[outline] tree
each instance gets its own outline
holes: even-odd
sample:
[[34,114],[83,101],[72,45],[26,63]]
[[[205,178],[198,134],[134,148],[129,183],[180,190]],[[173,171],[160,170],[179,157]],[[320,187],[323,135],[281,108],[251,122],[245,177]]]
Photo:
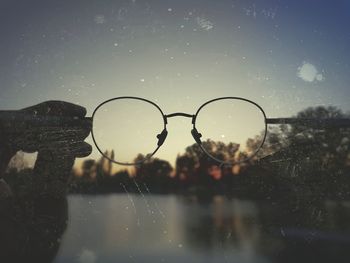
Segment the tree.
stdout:
[[90,179],[94,177],[96,172],[96,164],[95,160],[91,159],[88,159],[84,161],[82,165],[82,174],[83,178]]
[[193,181],[194,173],[195,175],[195,170],[197,167],[195,158],[189,154],[185,154],[183,155],[178,155],[176,159],[176,178],[180,181],[184,182]]
[[[169,185],[171,178],[170,176],[173,169],[169,162],[167,161],[156,158],[150,158],[137,165],[135,169],[135,179],[141,183],[141,189],[144,184],[145,191],[149,191],[149,189],[156,192],[168,192]],[[139,154],[134,160],[136,162],[144,159],[143,155]]]
[[[350,129],[345,127],[344,128],[324,127],[307,127],[304,125],[292,125],[290,134],[291,140],[290,146],[295,152],[294,157],[298,157],[299,160],[308,160],[313,163],[313,166],[323,169],[337,169],[345,166],[349,158],[350,142]],[[326,107],[320,106],[318,107],[311,107],[298,113],[296,117],[299,118],[315,118],[319,119],[326,118],[345,118],[346,116],[341,110],[334,107]]]
[[[287,127],[279,127],[275,128],[274,132],[269,134],[267,142],[264,147],[264,151],[274,154],[267,158],[266,168],[275,170],[279,177],[285,176],[290,178],[294,177],[293,181],[297,181],[301,184],[306,185],[314,185],[328,191],[332,186],[336,192],[346,185],[348,185],[348,180],[346,174],[349,170],[350,150],[350,128],[344,127],[311,126],[306,123],[304,124],[294,124]],[[298,113],[295,117],[306,119],[343,118],[350,117],[335,107],[320,107],[310,107]],[[273,147],[277,144],[277,148]],[[340,180],[343,183],[339,184]],[[271,144],[271,138],[273,139]]]

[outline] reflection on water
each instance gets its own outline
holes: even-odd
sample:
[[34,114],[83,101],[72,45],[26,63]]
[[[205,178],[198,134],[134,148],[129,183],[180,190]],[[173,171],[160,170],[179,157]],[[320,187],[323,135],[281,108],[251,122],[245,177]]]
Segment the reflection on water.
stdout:
[[216,195],[211,202],[199,202],[194,198],[179,196],[171,196],[114,194],[103,196],[69,196],[69,226],[63,238],[61,248],[55,262],[84,262],[88,263],[101,262],[264,262],[350,262],[350,253],[348,247],[350,247],[350,203],[300,201],[292,202],[257,202],[231,199]]

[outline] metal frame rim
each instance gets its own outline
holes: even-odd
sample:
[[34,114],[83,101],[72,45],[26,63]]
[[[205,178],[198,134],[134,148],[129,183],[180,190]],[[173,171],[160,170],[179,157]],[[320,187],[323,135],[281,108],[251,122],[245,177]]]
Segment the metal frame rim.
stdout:
[[236,100],[244,101],[249,103],[255,106],[260,110],[263,115],[264,119],[264,135],[261,142],[259,146],[250,157],[240,161],[232,162],[226,162],[222,160],[220,160],[210,154],[202,145],[203,144],[198,144],[199,146],[205,154],[222,165],[233,165],[240,164],[246,162],[250,160],[257,155],[257,154],[261,149],[265,142],[267,134],[267,123],[266,118],[267,120],[266,114],[262,107],[258,104],[255,102],[245,98],[239,97],[221,97],[213,99],[212,99],[202,104],[198,109],[193,118],[193,128],[196,128],[196,123],[197,117],[201,110],[207,105],[216,101],[229,99]]
[[104,105],[112,101],[114,101],[122,99],[131,99],[143,101],[148,103],[156,107],[159,111],[161,113],[164,126],[164,129],[166,129],[166,125],[167,125],[165,116],[163,112],[159,106],[155,103],[147,99],[142,98],[133,96],[122,96],[120,97],[115,97],[104,101],[97,106],[94,110],[91,119],[92,117],[92,127],[91,131],[92,139],[97,149],[102,156],[108,160],[116,164],[122,165],[126,165],[130,166],[135,165],[139,165],[150,159],[158,150],[161,146],[157,146],[155,150],[151,153],[146,155],[145,159],[139,162],[133,163],[129,163],[119,162],[110,158],[104,154],[104,153],[100,148],[97,143],[96,140],[93,130],[94,130],[94,119],[95,115],[99,108],[100,108]]

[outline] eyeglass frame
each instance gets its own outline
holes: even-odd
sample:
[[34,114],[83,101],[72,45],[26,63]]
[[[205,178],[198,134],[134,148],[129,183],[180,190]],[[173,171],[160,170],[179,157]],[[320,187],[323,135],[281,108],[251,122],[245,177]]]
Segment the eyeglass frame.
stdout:
[[[100,148],[97,143],[93,129],[93,127],[91,131],[92,139],[97,149],[102,156],[108,160],[116,164],[123,165],[140,165],[146,161],[152,158],[159,149],[163,144],[167,136],[168,132],[166,126],[168,123],[168,118],[180,116],[190,118],[192,118],[191,124],[193,125],[191,132],[193,138],[203,152],[210,158],[216,161],[221,165],[234,165],[243,163],[248,161],[255,157],[262,147],[265,142],[267,134],[267,124],[268,124],[266,115],[262,107],[255,102],[245,98],[239,97],[221,97],[209,100],[201,105],[197,110],[195,114],[190,114],[181,112],[177,112],[169,114],[165,114],[159,106],[154,102],[150,100],[144,98],[132,96],[123,96],[109,99],[101,103],[97,106],[93,112],[91,119],[92,119],[92,128],[94,125],[94,119],[97,111],[104,105],[112,101],[124,99],[132,99],[142,101],[150,104],[154,106],[158,109],[162,116],[163,122],[163,129],[161,133],[157,134],[158,141],[156,149],[151,153],[147,154],[143,160],[138,162],[130,163],[126,163],[117,161],[111,158],[104,153]],[[198,131],[196,127],[196,120],[198,115],[203,108],[207,105],[213,102],[227,99],[238,100],[247,102],[257,107],[261,112],[263,116],[264,120],[264,128],[263,130],[264,134],[261,142],[259,146],[250,157],[246,158],[243,160],[233,162],[229,162],[217,159],[216,157],[212,155],[204,148],[200,139],[203,136]]]
[[[239,97],[222,97],[210,100],[200,106],[195,115],[179,112],[165,115],[159,106],[155,103],[147,99],[131,96],[123,96],[106,100],[97,106],[94,111],[92,117],[68,117],[56,116],[34,115],[30,113],[23,112],[16,110],[0,110],[0,121],[5,123],[6,128],[10,131],[16,132],[27,127],[28,123],[32,126],[42,127],[43,125],[47,125],[55,127],[76,125],[83,121],[89,120],[93,125],[93,119],[97,110],[103,105],[111,101],[119,99],[137,99],[151,104],[157,108],[163,117],[164,127],[164,133],[159,134],[163,140],[153,153],[146,156],[146,158],[139,162],[133,163],[123,163],[115,161],[104,154],[97,144],[93,132],[93,128],[91,131],[93,142],[103,157],[115,163],[123,165],[136,165],[141,164],[153,156],[164,142],[166,135],[164,135],[166,131],[167,118],[178,116],[188,117],[191,118],[195,129],[195,119],[202,108],[211,102],[223,99],[236,99],[248,102],[258,107],[264,115],[265,121],[265,135],[263,141],[258,149],[250,159],[254,157],[261,148],[265,142],[267,134],[267,124],[278,125],[284,124],[291,125],[300,125],[312,128],[350,128],[350,117],[340,118],[335,117],[321,118],[300,118],[296,117],[288,118],[267,118],[265,113],[261,106],[251,100]],[[225,163],[206,152],[200,144],[201,150],[211,158],[221,163]],[[245,162],[249,160],[248,158],[240,162]],[[16,125],[12,125],[15,120]]]

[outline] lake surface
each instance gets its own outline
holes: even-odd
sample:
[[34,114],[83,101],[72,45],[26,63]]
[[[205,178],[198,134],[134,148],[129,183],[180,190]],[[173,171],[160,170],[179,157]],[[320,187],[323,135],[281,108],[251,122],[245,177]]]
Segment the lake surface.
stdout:
[[69,218],[68,227],[62,238],[60,250],[54,263],[139,262],[286,262],[350,262],[350,202],[333,202],[329,201],[311,202],[307,200],[296,200],[287,203],[270,201],[258,202],[234,199],[218,196],[206,201],[198,201],[197,198],[171,195],[147,195],[114,194],[110,195],[89,196],[72,195],[68,197],[69,209]]

